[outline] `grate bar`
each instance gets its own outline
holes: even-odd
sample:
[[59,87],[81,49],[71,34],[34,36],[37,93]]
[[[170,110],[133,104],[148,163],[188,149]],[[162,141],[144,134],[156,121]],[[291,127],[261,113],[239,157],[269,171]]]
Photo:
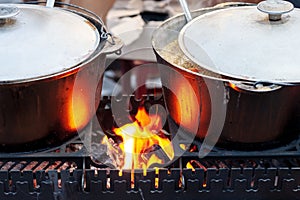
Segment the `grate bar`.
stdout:
[[[17,171],[6,172],[0,171],[0,198],[19,198],[21,193],[27,198],[56,199],[78,199],[82,198],[86,199],[96,197],[99,199],[120,199],[147,199],[151,198],[172,199],[230,199],[241,196],[245,199],[298,199],[300,192],[299,188],[300,172],[299,168],[288,169],[284,168],[261,170],[255,170],[253,177],[252,173],[252,169],[247,168],[243,170],[236,168],[220,170],[212,168],[208,168],[208,170],[200,169],[193,171],[190,169],[183,169],[182,174],[180,169],[173,169],[169,171],[166,169],[162,169],[158,172],[160,187],[154,188],[153,170],[149,170],[149,175],[134,175],[140,179],[136,181],[138,187],[130,188],[130,181],[127,174],[115,176],[120,172],[117,170],[97,170],[97,174],[94,170],[75,170],[72,172],[68,170],[64,170],[59,173],[55,170],[47,172],[43,170],[34,173],[30,171],[23,172]],[[180,176],[184,176],[184,188],[179,187]],[[83,174],[85,174],[85,188],[81,187]],[[114,187],[107,187],[108,179],[113,183]],[[278,185],[274,184],[277,179]],[[250,183],[254,180],[254,184]]]

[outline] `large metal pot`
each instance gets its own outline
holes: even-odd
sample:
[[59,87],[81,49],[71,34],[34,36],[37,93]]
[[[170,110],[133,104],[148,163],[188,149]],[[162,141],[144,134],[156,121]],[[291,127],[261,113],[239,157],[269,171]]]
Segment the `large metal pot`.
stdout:
[[[193,62],[186,57],[176,43],[179,33],[186,24],[186,20],[184,15],[178,15],[166,21],[156,29],[153,35],[152,42],[153,47],[159,62],[164,64],[160,67],[165,100],[167,108],[171,118],[175,123],[188,133],[195,134],[199,138],[203,139],[207,137],[221,145],[230,143],[229,148],[234,148],[249,149],[253,147],[271,147],[278,142],[288,141],[293,138],[294,127],[297,114],[299,114],[298,105],[299,101],[300,87],[287,84],[276,85],[269,83],[255,83],[242,79],[230,77],[207,70],[198,66],[195,68]],[[251,6],[251,4],[243,3],[229,3],[202,9],[192,12],[192,16],[195,17],[218,10],[241,6]],[[174,48],[170,51],[165,47],[175,42]],[[193,65],[186,67],[181,66],[188,60]],[[177,62],[178,57],[183,57],[184,62]],[[174,57],[178,56],[174,61]]]
[[106,54],[118,51],[122,47],[122,43],[117,38],[110,36],[100,18],[86,10],[70,5],[59,8],[49,8],[42,5],[16,4],[1,4],[0,42],[0,49],[1,64],[0,73],[0,145],[12,147],[18,147],[22,144],[28,143],[49,137],[56,143],[61,142],[77,133],[86,126],[94,114],[99,103],[102,86],[102,76],[104,71]]

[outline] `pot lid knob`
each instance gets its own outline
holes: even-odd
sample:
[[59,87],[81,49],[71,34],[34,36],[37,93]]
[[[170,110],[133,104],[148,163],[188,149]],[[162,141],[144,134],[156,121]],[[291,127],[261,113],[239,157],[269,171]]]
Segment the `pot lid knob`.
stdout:
[[0,24],[6,23],[8,19],[9,19],[19,14],[20,10],[18,7],[10,5],[1,5],[0,8]]
[[294,8],[293,4],[287,1],[281,0],[267,0],[259,3],[257,7],[259,11],[269,14],[269,20],[272,21],[276,21],[281,20],[281,15],[292,11]]

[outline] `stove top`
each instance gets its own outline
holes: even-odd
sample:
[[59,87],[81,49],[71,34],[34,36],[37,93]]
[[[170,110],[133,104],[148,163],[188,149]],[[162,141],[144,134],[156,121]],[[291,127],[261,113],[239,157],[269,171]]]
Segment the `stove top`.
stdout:
[[[116,199],[148,199],[152,198],[175,199],[219,199],[220,195],[224,199],[231,199],[236,196],[245,199],[297,199],[299,195],[300,163],[299,152],[299,138],[282,147],[260,151],[235,151],[216,147],[204,158],[198,158],[201,141],[195,140],[181,156],[175,158],[169,165],[157,169],[137,170],[119,170],[114,167],[112,160],[107,156],[105,147],[99,144],[99,138],[104,137],[106,131],[113,123],[109,106],[113,100],[120,102],[120,98],[103,97],[97,113],[102,115],[97,115],[81,134],[60,146],[35,152],[19,153],[0,153],[0,198],[23,199],[91,199],[95,198]],[[143,96],[145,105],[163,104],[163,96],[158,97],[154,95]],[[122,99],[128,99],[132,102],[133,108],[142,101],[134,97],[125,95]],[[179,146],[173,151],[184,151]],[[168,124],[168,131],[172,131],[172,125]],[[103,123],[105,120],[106,124],[100,127],[98,122]],[[172,123],[169,119],[168,123]]]

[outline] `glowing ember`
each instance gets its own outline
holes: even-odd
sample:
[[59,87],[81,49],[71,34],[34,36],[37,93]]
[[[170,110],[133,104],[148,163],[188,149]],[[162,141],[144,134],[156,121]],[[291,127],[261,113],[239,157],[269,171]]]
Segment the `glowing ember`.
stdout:
[[195,171],[195,169],[200,169],[198,168],[205,170],[203,171],[207,171],[207,168],[198,161],[196,160],[192,160],[186,164],[186,168],[191,169],[193,170],[191,171]]
[[[207,171],[207,168],[200,163],[201,162],[194,160],[192,160],[186,164],[186,168],[189,169],[193,170],[191,171],[196,171],[196,169],[204,169],[202,170]],[[203,181],[202,187],[205,187],[203,188],[207,187],[207,184],[205,178]]]
[[195,171],[195,169],[193,165],[192,166],[191,162],[188,162],[186,165],[187,170],[188,169],[192,169],[192,171]]
[[146,112],[145,108],[139,108],[133,123],[127,124],[119,128],[114,128],[113,131],[116,135],[122,138],[122,142],[119,143],[117,147],[113,144],[113,149],[109,148],[108,147],[109,151],[115,151],[115,149],[120,149],[122,154],[117,157],[122,158],[123,162],[119,162],[118,169],[145,169],[153,167],[157,164],[161,165],[166,163],[174,158],[174,153],[172,144],[169,138],[162,134],[160,130],[162,129],[161,118],[159,115],[150,115]]

